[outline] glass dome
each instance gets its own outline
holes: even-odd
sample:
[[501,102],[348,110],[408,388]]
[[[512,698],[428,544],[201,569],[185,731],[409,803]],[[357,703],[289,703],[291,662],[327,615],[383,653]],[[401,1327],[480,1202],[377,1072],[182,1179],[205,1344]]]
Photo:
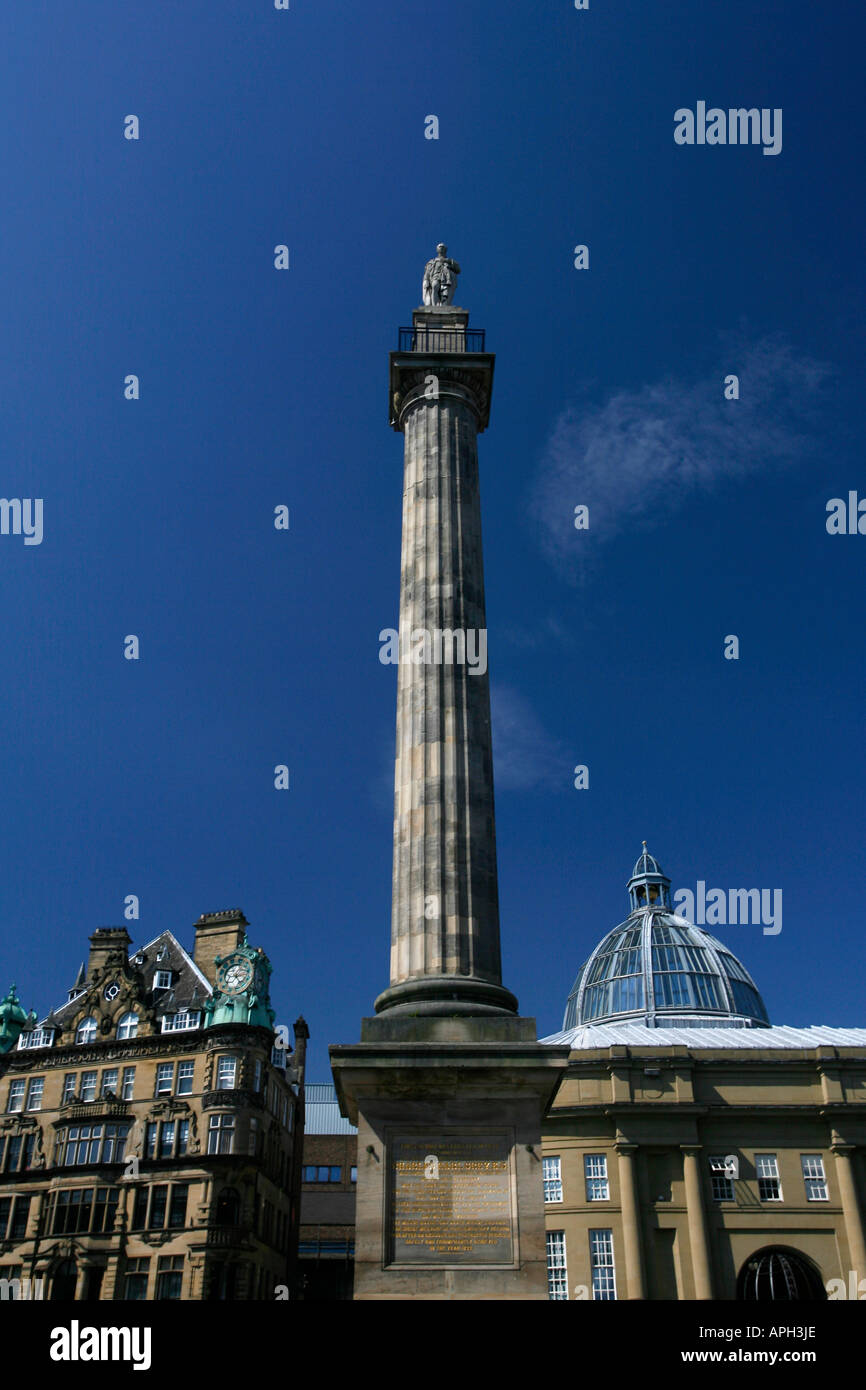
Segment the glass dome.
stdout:
[[580,969],[566,1004],[563,1030],[592,1023],[633,1022],[653,1027],[768,1026],[768,1014],[754,981],[737,958],[714,936],[671,911],[670,882],[644,846],[628,885],[632,911],[629,917],[605,936]]

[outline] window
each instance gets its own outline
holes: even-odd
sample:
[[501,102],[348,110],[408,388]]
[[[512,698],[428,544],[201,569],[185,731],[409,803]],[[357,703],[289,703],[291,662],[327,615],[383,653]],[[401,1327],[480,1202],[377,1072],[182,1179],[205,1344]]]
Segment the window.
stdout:
[[101,1076],[100,1091],[100,1095],[104,1097],[109,1094],[113,1095],[117,1095],[118,1087],[118,1068],[104,1069]]
[[239,1193],[233,1187],[226,1187],[220,1192],[216,1202],[215,1215],[216,1224],[220,1226],[239,1225],[241,1206]]
[[350,1180],[353,1184],[357,1182],[357,1166],[352,1166],[350,1170]]
[[174,1014],[165,1014],[162,1019],[162,1032],[183,1031],[196,1030],[200,1025],[200,1010],[181,1010]]
[[148,1159],[154,1159],[156,1154],[156,1147],[158,1132],[158,1124],[154,1122],[148,1122],[145,1127],[144,1150],[144,1156]]
[[10,1136],[6,1149],[4,1171],[11,1172],[26,1171],[31,1167],[36,1138],[35,1133],[31,1133],[26,1136],[19,1134]]
[[756,1154],[755,1159],[760,1201],[782,1201],[782,1194],[779,1177],[777,1160],[775,1154]]
[[139,1021],[138,1016],[135,1012],[128,1012],[121,1017],[117,1026],[117,1038],[121,1040],[134,1039],[137,1035]]
[[563,1202],[563,1190],[561,1174],[561,1157],[555,1157],[544,1157],[542,1161],[544,1197],[545,1203],[556,1202]]
[[123,1068],[122,1079],[121,1098],[124,1100],[132,1100],[134,1093],[135,1066],[128,1066]]
[[172,1062],[157,1064],[154,1096],[169,1095],[172,1093],[173,1085],[174,1065]]
[[822,1156],[817,1154],[802,1154],[801,1163],[807,1201],[828,1201],[827,1183]]
[[61,1104],[66,1104],[75,1095],[76,1079],[76,1073],[68,1073],[64,1075],[64,1080]]
[[16,1113],[22,1111],[24,1107],[24,1103],[26,1087],[26,1079],[15,1079],[10,1082],[7,1106],[7,1113]]
[[172,1120],[168,1122],[163,1122],[161,1126],[159,1146],[159,1154],[160,1158],[171,1158],[174,1150],[175,1136],[175,1124]]
[[178,1063],[176,1092],[179,1096],[189,1094],[193,1091],[194,1068],[194,1061],[188,1060]]
[[82,1102],[93,1102],[96,1096],[97,1072],[94,1070],[82,1072],[81,1075],[79,1095]]
[[75,1037],[76,1045],[84,1045],[91,1044],[96,1040],[97,1032],[97,1022],[96,1017],[91,1015],[84,1019],[78,1026]]
[[0,1241],[9,1240],[20,1240],[25,1238],[31,1200],[30,1196],[0,1197]]
[[128,1129],[127,1125],[100,1124],[72,1125],[60,1131],[56,1155],[56,1164],[67,1166],[101,1163],[122,1163]]
[[584,1159],[584,1170],[587,1202],[610,1200],[607,1166],[607,1156],[603,1154],[585,1154]]
[[30,1195],[24,1196],[15,1196],[9,1234],[9,1240],[22,1240],[26,1237],[31,1199]]
[[183,1119],[178,1122],[178,1137],[177,1152],[178,1156],[186,1154],[188,1149],[190,1123],[189,1119]]
[[158,1257],[157,1265],[156,1300],[181,1300],[184,1255]]
[[319,1183],[340,1182],[342,1178],[342,1167],[334,1166],[304,1166],[302,1173],[303,1182]]
[[592,1275],[592,1298],[597,1301],[611,1301],[616,1299],[615,1271],[612,1230],[595,1229],[589,1231],[590,1243],[590,1260]]
[[235,1089],[237,1069],[237,1057],[230,1055],[218,1057],[216,1090],[230,1090]]
[[248,1142],[248,1156],[256,1156],[258,1152],[258,1119],[254,1116],[249,1119]]
[[189,1184],[172,1184],[168,1223],[169,1227],[181,1228],[186,1225],[187,1204],[189,1188]]
[[50,1194],[46,1228],[53,1235],[87,1232],[99,1234],[113,1231],[118,1201],[118,1190],[109,1187],[63,1189]]
[[132,1229],[136,1230],[143,1229],[146,1224],[149,1192],[148,1187],[138,1187],[135,1191],[135,1197],[132,1220]]
[[715,1201],[734,1201],[734,1185],[733,1176],[729,1174],[727,1162],[725,1156],[709,1156],[709,1165],[711,1177],[712,1196]]
[[168,1227],[176,1227],[185,1225],[189,1184],[183,1183],[170,1186],[164,1183],[151,1186],[136,1187],[131,1226],[132,1230],[160,1230],[166,1227],[166,1216]]
[[124,1281],[124,1292],[123,1297],[127,1300],[146,1300],[150,1258],[133,1258],[127,1259]]
[[258,1093],[262,1087],[263,1069],[263,1065],[261,1059],[256,1059],[254,1065],[254,1085],[253,1089]]
[[568,1286],[566,1256],[565,1235],[564,1231],[547,1231],[546,1236],[547,1266],[549,1299],[556,1301],[568,1301]]
[[172,972],[169,970],[160,970],[155,972],[154,977],[153,986],[153,990],[170,988],[172,981]]
[[17,1047],[21,1050],[51,1046],[53,1043],[55,1030],[51,1028],[39,1028],[24,1032],[19,1035]]
[[150,1191],[150,1203],[148,1225],[148,1229],[160,1229],[164,1228],[168,1194],[168,1184],[160,1184],[152,1187]]
[[212,1114],[209,1121],[208,1142],[207,1154],[229,1154],[233,1152],[233,1145],[235,1120],[232,1114]]

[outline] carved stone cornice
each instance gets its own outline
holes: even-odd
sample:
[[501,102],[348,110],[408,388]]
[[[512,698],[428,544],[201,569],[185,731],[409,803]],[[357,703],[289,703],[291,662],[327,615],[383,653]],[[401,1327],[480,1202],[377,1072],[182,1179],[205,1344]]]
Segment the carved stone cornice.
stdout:
[[228,1108],[232,1109],[250,1107],[261,1110],[263,1106],[262,1098],[259,1093],[246,1089],[235,1089],[233,1090],[219,1090],[205,1092],[202,1097],[202,1109],[207,1110],[215,1108]]

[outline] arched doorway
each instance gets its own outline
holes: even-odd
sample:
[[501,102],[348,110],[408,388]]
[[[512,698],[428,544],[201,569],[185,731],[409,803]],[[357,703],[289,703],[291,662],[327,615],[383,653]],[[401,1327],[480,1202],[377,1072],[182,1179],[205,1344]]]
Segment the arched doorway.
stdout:
[[737,1283],[737,1299],[745,1301],[815,1301],[826,1300],[827,1294],[818,1268],[806,1255],[789,1247],[771,1246],[762,1249],[749,1256],[739,1272]]
[[51,1286],[50,1301],[74,1301],[77,1278],[77,1267],[74,1259],[66,1259],[56,1266],[52,1279]]

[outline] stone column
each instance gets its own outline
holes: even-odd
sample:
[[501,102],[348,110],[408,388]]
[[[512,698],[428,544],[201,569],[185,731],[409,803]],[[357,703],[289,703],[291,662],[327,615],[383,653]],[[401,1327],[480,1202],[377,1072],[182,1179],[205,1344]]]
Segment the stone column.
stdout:
[[643,1299],[647,1297],[642,1245],[641,1218],[636,1169],[637,1145],[617,1140],[618,1165],[623,1235],[626,1264],[626,1280],[629,1299]]
[[837,1177],[846,1230],[849,1254],[858,1282],[866,1277],[866,1242],[853,1162],[855,1146],[834,1141],[832,1148],[835,1158]]
[[702,1145],[680,1145],[683,1156],[688,1226],[695,1286],[695,1296],[697,1300],[713,1299],[712,1284],[712,1271],[709,1250],[708,1232],[700,1168]]
[[[414,350],[392,354],[392,426],[404,434],[404,483],[400,603],[390,988],[376,1000],[376,1012],[394,1009],[415,1014],[516,1013],[517,1001],[501,984],[498,901],[486,623],[476,433],[487,423],[493,360],[489,355],[465,353],[467,313],[461,310],[431,308],[415,312]],[[430,343],[450,350],[428,351]]]

